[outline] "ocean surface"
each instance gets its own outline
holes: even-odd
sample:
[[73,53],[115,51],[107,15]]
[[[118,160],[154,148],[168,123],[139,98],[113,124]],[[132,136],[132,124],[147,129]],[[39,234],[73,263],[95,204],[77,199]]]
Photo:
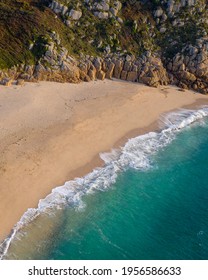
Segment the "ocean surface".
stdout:
[[208,106],[204,108],[196,111],[182,110],[161,117],[160,124],[161,129],[157,132],[152,132],[129,140],[123,148],[100,155],[105,163],[105,167],[96,169],[91,173],[82,178],[78,178],[73,181],[68,182],[63,186],[54,189],[51,195],[40,201],[38,209],[29,209],[15,227],[11,236],[6,239],[0,247],[0,254],[2,259],[96,259],[100,260],[105,259],[147,259],[208,259]]

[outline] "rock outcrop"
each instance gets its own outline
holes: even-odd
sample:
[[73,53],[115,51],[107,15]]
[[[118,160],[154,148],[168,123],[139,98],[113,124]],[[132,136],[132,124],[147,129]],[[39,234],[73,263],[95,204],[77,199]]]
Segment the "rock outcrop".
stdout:
[[[2,0],[0,4],[0,15],[1,19],[0,26],[1,41],[0,48],[0,83],[9,86],[15,82],[21,85],[26,81],[48,80],[52,81],[77,83],[83,81],[99,80],[116,78],[132,82],[140,82],[155,87],[162,85],[174,84],[185,89],[192,89],[204,94],[208,94],[208,4],[206,0],[165,0],[161,1],[139,0],[121,0],[51,0],[29,1],[29,2],[10,0],[8,5],[6,0]],[[7,32],[10,25],[12,32]],[[13,9],[13,16],[9,13]]]
[[181,52],[176,54],[167,64],[167,69],[174,75],[175,83],[179,86],[183,88],[188,88],[193,89],[205,94],[208,93],[208,37],[198,40],[196,45],[194,46],[190,44],[183,48]]

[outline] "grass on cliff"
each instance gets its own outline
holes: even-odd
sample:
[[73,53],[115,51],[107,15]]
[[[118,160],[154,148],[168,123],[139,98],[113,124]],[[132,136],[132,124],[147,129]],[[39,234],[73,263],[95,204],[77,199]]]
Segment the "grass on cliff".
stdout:
[[[75,54],[82,50],[83,47],[87,53],[93,51],[86,49],[86,45],[80,37],[76,38],[73,31],[64,24],[61,18],[56,16],[46,5],[48,1],[32,0],[1,0],[0,5],[0,69],[10,68],[15,65],[24,63],[29,64],[36,62],[39,57],[38,53],[29,50],[29,47],[32,42],[35,42],[46,35],[51,31],[56,31],[59,35],[61,40],[61,44],[67,48],[70,54]],[[39,54],[45,50],[41,50],[41,43],[38,50]]]
[[[130,1],[120,0],[123,5],[122,9],[119,13],[119,17],[123,18],[123,24],[119,24],[115,19],[101,20],[96,17],[87,8],[83,1],[81,6],[83,15],[78,22],[75,22],[68,28],[64,22],[65,17],[55,15],[48,6],[50,0],[0,0],[0,69],[10,68],[14,65],[21,64],[33,64],[38,61],[45,52],[44,39],[51,31],[55,31],[60,37],[61,41],[61,45],[68,49],[70,55],[77,57],[82,53],[92,55],[102,55],[106,46],[110,45],[112,53],[119,50],[138,55],[142,54],[145,50],[160,51],[167,57],[171,57],[183,47],[187,43],[194,43],[197,38],[197,30],[208,30],[207,23],[198,24],[200,17],[204,17],[200,13],[191,15],[185,8],[179,16],[186,21],[184,26],[179,28],[173,27],[170,19],[168,19],[165,25],[168,32],[161,34],[153,16],[152,12],[160,5],[160,1]],[[71,0],[69,4],[72,7],[76,7],[78,0]],[[29,46],[35,42],[34,48],[30,50]],[[67,0],[61,0],[61,2],[66,4]]]
[[[44,46],[40,40],[51,31],[56,31],[59,35],[61,40],[61,44],[66,47],[71,55],[77,56],[81,53],[93,55],[102,54],[106,46],[110,44],[112,52],[118,49],[126,50],[131,53],[138,54],[143,50],[145,41],[148,45],[153,44],[148,37],[148,31],[144,27],[140,33],[135,32],[133,26],[126,24],[126,22],[132,22],[136,18],[142,17],[141,13],[137,14],[137,6],[131,6],[123,2],[123,13],[122,17],[125,22],[120,27],[116,20],[111,19],[107,20],[100,20],[87,10],[84,4],[82,5],[83,15],[78,23],[73,23],[71,28],[67,27],[63,22],[64,18],[55,15],[48,6],[48,0],[1,0],[0,5],[0,69],[9,68],[14,65],[25,64],[34,64],[41,56],[44,52]],[[36,48],[29,51],[30,44],[35,42]],[[101,41],[102,46],[98,47]],[[37,42],[41,43],[38,46]]]

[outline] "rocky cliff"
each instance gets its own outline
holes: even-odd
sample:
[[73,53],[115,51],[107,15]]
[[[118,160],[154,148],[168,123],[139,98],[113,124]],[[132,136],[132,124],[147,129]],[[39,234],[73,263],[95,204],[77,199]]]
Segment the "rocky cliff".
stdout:
[[19,85],[25,81],[49,80],[63,82],[72,82],[87,81],[114,77],[120,79],[136,82],[142,82],[148,85],[156,87],[160,85],[175,84],[183,88],[190,88],[203,93],[208,93],[208,2],[204,0],[155,0],[151,1],[121,0],[23,0],[1,0],[0,5],[0,79],[2,84],[9,85],[15,80]]

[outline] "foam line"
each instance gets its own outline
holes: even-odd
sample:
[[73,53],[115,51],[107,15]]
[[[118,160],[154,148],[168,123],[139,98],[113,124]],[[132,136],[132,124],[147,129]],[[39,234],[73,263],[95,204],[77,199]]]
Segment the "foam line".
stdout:
[[82,197],[97,190],[103,191],[107,189],[115,182],[119,172],[126,170],[128,168],[133,168],[141,171],[150,168],[152,164],[152,156],[160,149],[168,145],[182,129],[197,121],[202,119],[208,115],[208,106],[204,106],[198,110],[185,110],[183,109],[161,116],[160,122],[163,126],[160,132],[151,132],[128,140],[124,147],[113,150],[109,153],[103,153],[99,155],[105,163],[104,167],[94,169],[92,172],[81,178],[77,178],[71,181],[66,182],[64,185],[54,188],[50,194],[43,199],[40,200],[37,209],[31,208],[26,211],[20,220],[13,229],[9,237],[4,240],[2,244],[0,244],[0,259],[3,258],[16,234],[18,232],[27,224],[33,220],[39,215],[44,212],[50,213],[52,211],[56,208],[61,208],[66,205],[80,209],[84,207]]

